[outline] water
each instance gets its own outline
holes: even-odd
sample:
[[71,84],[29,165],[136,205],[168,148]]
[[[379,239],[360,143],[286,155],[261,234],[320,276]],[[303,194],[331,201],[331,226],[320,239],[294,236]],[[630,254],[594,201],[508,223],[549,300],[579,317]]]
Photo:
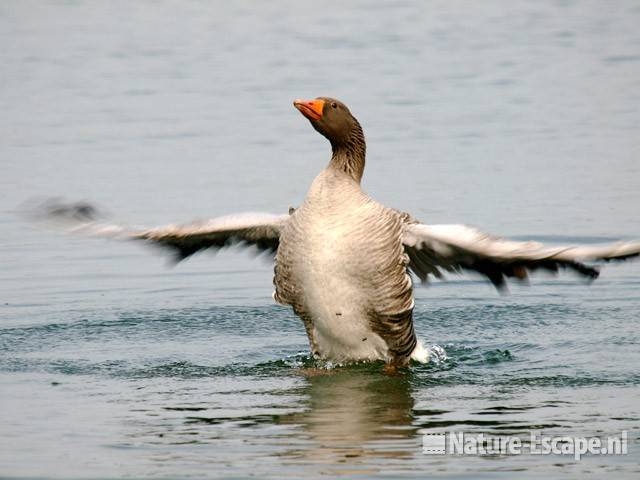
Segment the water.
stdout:
[[[640,203],[640,8],[633,2],[444,2],[270,2],[232,5],[220,2],[24,2],[0,4],[0,163],[0,293],[0,476],[53,478],[154,477],[399,477],[448,476],[454,478],[559,476],[636,478],[640,456],[640,328],[639,264],[608,265],[592,287],[570,276],[533,278],[532,287],[514,286],[506,297],[475,277],[457,277],[416,291],[415,329],[436,354],[434,362],[394,378],[380,374],[380,365],[318,370],[308,356],[302,325],[287,309],[271,305],[271,264],[238,251],[199,256],[173,269],[141,246],[64,236],[23,222],[14,211],[27,198],[56,195],[92,200],[129,224],[155,225],[248,210],[282,211],[299,204],[311,179],[328,159],[328,145],[290,105],[293,98],[332,95],[345,101],[362,122],[369,141],[364,188],[379,200],[432,223],[471,223],[498,234],[556,242],[591,242],[640,237],[637,208]],[[531,429],[550,434],[587,436],[629,434],[629,455],[614,457],[478,457],[428,456],[421,453],[422,433],[448,431],[524,435]]]

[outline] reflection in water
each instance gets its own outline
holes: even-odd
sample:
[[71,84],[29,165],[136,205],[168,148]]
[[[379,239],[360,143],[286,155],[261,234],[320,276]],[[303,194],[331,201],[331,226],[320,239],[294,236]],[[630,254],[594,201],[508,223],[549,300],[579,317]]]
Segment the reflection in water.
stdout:
[[303,412],[285,415],[278,418],[277,423],[298,425],[310,441],[306,447],[287,450],[278,454],[289,459],[318,462],[330,465],[339,465],[357,468],[365,464],[370,468],[376,459],[407,458],[419,451],[412,411],[414,404],[408,375],[390,376],[382,375],[378,369],[349,369],[329,371],[325,374],[307,376],[308,409]]

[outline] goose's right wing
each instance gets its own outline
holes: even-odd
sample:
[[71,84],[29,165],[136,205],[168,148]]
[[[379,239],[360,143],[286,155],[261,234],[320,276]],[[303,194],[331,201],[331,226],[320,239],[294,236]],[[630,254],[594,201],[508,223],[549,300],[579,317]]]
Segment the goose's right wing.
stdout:
[[224,247],[233,245],[254,246],[259,250],[273,254],[277,251],[279,244],[280,229],[288,219],[290,215],[277,215],[261,213],[245,213],[220,217],[205,221],[179,226],[172,225],[133,232],[130,238],[145,241],[174,250],[176,261],[180,261],[202,250],[211,249],[217,250]]
[[278,215],[263,213],[246,213],[226,216],[184,225],[170,225],[153,228],[131,228],[120,225],[100,222],[95,219],[97,211],[94,207],[86,203],[66,204],[59,202],[49,202],[38,209],[38,216],[63,224],[70,233],[124,240],[139,240],[168,249],[173,252],[175,261],[180,261],[200,251],[210,249],[217,250],[227,246],[236,245],[254,246],[259,250],[274,254],[278,247],[281,229],[288,220],[290,215]]

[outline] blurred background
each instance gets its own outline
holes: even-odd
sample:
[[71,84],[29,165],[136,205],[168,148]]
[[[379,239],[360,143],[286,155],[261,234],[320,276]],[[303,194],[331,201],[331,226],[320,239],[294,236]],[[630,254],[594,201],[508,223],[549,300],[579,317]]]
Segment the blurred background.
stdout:
[[[591,289],[571,277],[533,279],[534,288],[517,287],[504,299],[477,278],[456,279],[417,291],[416,327],[421,337],[444,352],[441,366],[419,367],[406,380],[383,382],[375,371],[353,372],[337,380],[309,379],[292,373],[307,347],[302,327],[288,310],[271,306],[271,264],[234,251],[196,257],[173,269],[140,246],[65,236],[25,222],[15,212],[28,198],[56,196],[92,201],[126,224],[152,226],[245,211],[283,212],[301,202],[311,181],[329,159],[329,145],[291,105],[295,97],[333,96],[345,102],[364,127],[369,146],[363,188],[381,203],[404,210],[427,223],[470,223],[495,234],[553,242],[587,243],[640,237],[640,5],[633,1],[489,1],[307,2],[278,0],[269,2],[143,1],[138,2],[8,1],[0,3],[0,400],[2,474],[38,476],[202,475],[259,473],[264,476],[404,473],[410,475],[508,471],[633,474],[638,458],[571,461],[518,459],[434,463],[420,453],[420,433],[434,428],[483,428],[519,432],[534,425],[576,433],[631,431],[636,446],[639,426],[638,319],[640,272],[637,265],[610,266]],[[477,409],[529,405],[529,417],[501,417],[483,427]],[[342,413],[355,424],[338,432],[328,427],[348,396],[363,400]],[[385,425],[405,433],[398,438],[380,433]]]

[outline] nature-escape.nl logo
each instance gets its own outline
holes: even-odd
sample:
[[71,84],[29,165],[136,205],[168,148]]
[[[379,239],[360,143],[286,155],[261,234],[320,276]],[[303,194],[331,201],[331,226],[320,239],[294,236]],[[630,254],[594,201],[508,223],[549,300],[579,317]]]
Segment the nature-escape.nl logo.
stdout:
[[545,435],[540,432],[530,431],[528,438],[521,436],[495,436],[482,433],[473,434],[463,432],[423,433],[423,453],[433,455],[520,455],[524,454],[535,455],[571,455],[578,461],[584,454],[597,455],[626,455],[628,451],[628,436],[626,431],[622,431],[619,436],[601,437],[585,437],[555,436]]

